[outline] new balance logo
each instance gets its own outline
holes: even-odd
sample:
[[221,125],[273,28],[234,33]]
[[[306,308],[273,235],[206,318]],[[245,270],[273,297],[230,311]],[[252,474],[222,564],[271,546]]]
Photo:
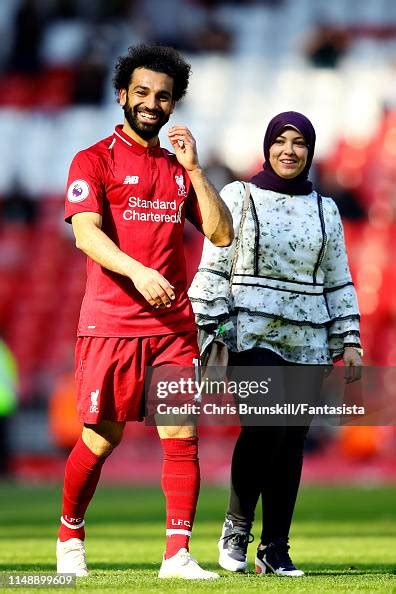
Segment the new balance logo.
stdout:
[[99,412],[98,403],[99,394],[100,390],[98,389],[96,390],[91,392],[90,395],[91,401],[91,405],[89,411],[91,413],[97,413]]
[[132,185],[140,183],[139,182],[139,176],[129,176],[127,175],[124,180],[123,184],[128,184]]

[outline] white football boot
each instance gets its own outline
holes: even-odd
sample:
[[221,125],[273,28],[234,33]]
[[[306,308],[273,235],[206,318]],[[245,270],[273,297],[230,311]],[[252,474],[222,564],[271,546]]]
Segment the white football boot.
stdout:
[[217,573],[202,569],[196,561],[185,548],[181,548],[175,555],[168,559],[163,559],[161,567],[158,576],[160,578],[178,578],[192,580],[205,579],[203,580],[216,579],[220,577]]
[[88,571],[86,561],[86,555],[84,543],[82,540],[76,538],[72,538],[62,543],[58,538],[57,545],[57,573],[70,573],[74,574],[78,577],[83,577],[88,576]]

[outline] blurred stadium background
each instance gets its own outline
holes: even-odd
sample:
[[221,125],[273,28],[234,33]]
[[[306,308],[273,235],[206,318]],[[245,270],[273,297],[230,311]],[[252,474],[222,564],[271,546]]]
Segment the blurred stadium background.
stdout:
[[[280,110],[301,110],[315,122],[318,138],[314,176],[321,193],[335,197],[343,218],[352,271],[357,288],[362,316],[362,334],[366,364],[390,367],[396,363],[396,20],[395,0],[244,0],[0,0],[0,312],[0,335],[14,356],[18,368],[17,405],[12,403],[13,359],[4,360],[0,366],[3,403],[0,407],[2,460],[9,460],[2,470],[22,480],[61,480],[65,456],[78,431],[73,398],[73,354],[77,319],[85,281],[85,258],[75,248],[70,228],[63,222],[64,187],[70,161],[75,152],[110,134],[122,117],[110,83],[115,59],[131,45],[146,41],[171,45],[182,51],[192,63],[193,74],[189,93],[172,118],[189,126],[197,140],[201,160],[218,189],[236,178],[246,179],[262,165],[262,137],[268,120]],[[394,427],[364,427],[314,432],[309,443],[304,481],[339,481],[383,482],[396,480],[396,435]],[[153,429],[131,423],[124,442],[104,470],[105,479],[117,481],[158,482],[161,455]],[[201,454],[205,480],[227,482],[231,445],[237,430],[225,427],[202,429]],[[188,267],[191,277],[199,260],[201,239],[188,228],[186,235]]]

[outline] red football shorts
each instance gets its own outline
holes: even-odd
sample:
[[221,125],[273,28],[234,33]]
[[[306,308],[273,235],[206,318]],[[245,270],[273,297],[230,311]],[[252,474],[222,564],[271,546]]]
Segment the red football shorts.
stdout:
[[83,423],[96,424],[102,420],[119,421],[133,421],[142,420],[144,416],[144,399],[146,367],[157,368],[167,366],[180,367],[193,369],[199,362],[199,353],[196,332],[149,337],[125,338],[81,337],[77,339],[75,358],[76,366],[77,406],[79,417]]

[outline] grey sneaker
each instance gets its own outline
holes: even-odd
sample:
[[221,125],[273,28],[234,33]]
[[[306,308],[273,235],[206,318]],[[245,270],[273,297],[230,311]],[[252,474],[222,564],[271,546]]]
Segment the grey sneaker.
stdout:
[[235,572],[245,572],[247,568],[247,548],[249,543],[253,541],[254,538],[252,534],[240,527],[236,526],[234,527],[232,520],[226,517],[223,527],[221,536],[218,542],[219,556],[219,565],[224,569]]

